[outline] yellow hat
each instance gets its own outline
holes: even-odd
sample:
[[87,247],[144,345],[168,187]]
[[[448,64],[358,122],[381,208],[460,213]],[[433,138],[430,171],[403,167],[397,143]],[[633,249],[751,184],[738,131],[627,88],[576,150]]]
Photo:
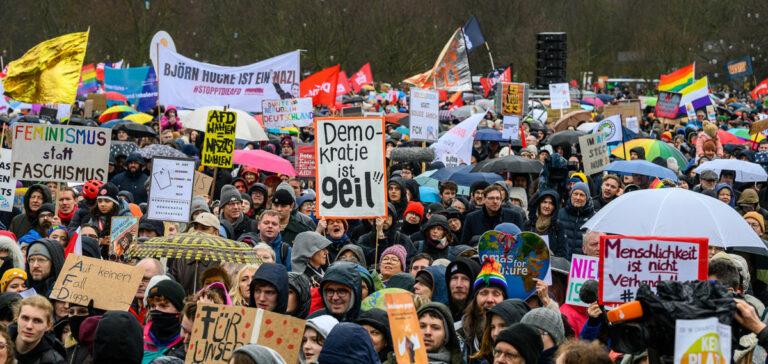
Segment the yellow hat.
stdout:
[[5,292],[8,285],[12,280],[16,278],[20,278],[25,281],[27,280],[27,275],[25,271],[21,269],[17,268],[13,268],[6,271],[0,279],[0,292]]

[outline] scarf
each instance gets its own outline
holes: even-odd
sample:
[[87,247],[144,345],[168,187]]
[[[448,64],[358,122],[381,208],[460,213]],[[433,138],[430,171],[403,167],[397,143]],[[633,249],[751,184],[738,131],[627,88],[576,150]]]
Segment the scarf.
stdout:
[[77,204],[75,204],[72,211],[68,214],[63,213],[60,209],[58,212],[58,216],[62,223],[68,224],[72,219],[77,211],[79,207]]
[[547,217],[543,216],[539,216],[536,221],[535,223],[535,227],[536,233],[541,234],[547,232],[547,230],[551,227],[552,219],[552,215],[551,215]]
[[451,363],[451,352],[443,346],[439,351],[431,353],[427,352],[428,358],[428,362],[431,364],[447,364]]
[[425,239],[429,246],[430,246],[436,249],[441,250],[445,249],[448,245],[449,242],[447,238],[445,237],[439,240],[435,240],[429,237],[425,237]]

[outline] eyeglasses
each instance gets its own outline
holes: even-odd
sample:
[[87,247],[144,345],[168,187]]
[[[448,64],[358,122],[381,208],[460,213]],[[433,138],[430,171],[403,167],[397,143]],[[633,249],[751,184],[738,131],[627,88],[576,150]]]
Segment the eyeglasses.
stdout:
[[348,298],[351,294],[350,290],[343,289],[336,289],[338,290],[332,289],[325,289],[324,292],[323,290],[324,294],[327,298],[331,298],[335,295],[338,295],[341,299]]
[[399,262],[399,258],[391,256],[384,256],[386,257],[382,257],[381,261],[384,262]]
[[31,257],[33,258],[28,258],[28,260],[27,261],[29,265],[38,264],[43,264],[50,261],[49,259],[42,257]]

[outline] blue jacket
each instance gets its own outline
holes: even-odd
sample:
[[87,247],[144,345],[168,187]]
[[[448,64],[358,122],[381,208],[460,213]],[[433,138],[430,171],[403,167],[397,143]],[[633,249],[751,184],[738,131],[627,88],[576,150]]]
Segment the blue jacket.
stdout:
[[357,324],[347,322],[343,322],[336,325],[330,332],[326,338],[321,352],[318,358],[318,364],[379,364],[380,360],[370,340],[361,339],[366,337],[368,333],[363,327]]
[[[288,271],[292,271],[291,261],[291,257],[292,249],[290,245],[286,244],[285,243],[286,247],[283,247],[282,233],[278,233],[275,239],[270,243],[268,243],[272,248],[275,253],[275,263],[284,265]],[[287,251],[284,257],[283,251]]]
[[110,181],[118,187],[122,191],[129,191],[133,196],[135,204],[147,203],[148,197],[147,190],[145,186],[149,176],[140,171],[133,173],[127,170],[126,170],[115,176],[111,181]]
[[438,302],[447,305],[449,304],[448,288],[446,284],[445,274],[446,270],[446,267],[437,265],[438,266],[429,266],[424,269],[423,273],[419,272],[417,275],[422,274],[431,274],[433,281],[432,293],[431,302]]

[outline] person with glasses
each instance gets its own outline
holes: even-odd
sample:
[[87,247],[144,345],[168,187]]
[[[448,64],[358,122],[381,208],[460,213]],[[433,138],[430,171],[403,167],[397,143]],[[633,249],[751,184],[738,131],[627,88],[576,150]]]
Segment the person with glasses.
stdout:
[[254,274],[250,284],[249,307],[259,308],[281,314],[285,314],[287,309],[289,290],[288,273],[286,269],[283,265],[272,263],[263,263]]
[[461,239],[461,243],[467,245],[473,245],[472,240],[473,237],[482,235],[485,231],[492,230],[498,224],[506,222],[510,222],[519,227],[525,226],[525,217],[521,210],[519,211],[510,208],[502,207],[506,193],[503,187],[497,184],[493,184],[486,188],[483,193],[484,197],[483,201],[484,205],[480,208],[468,214],[464,221],[464,228]]
[[341,322],[350,322],[356,320],[359,314],[362,296],[361,287],[361,277],[354,263],[343,261],[338,261],[330,266],[327,270],[320,284],[320,294],[323,301],[324,308],[316,312],[311,316],[317,316],[325,314],[331,315]]
[[58,241],[50,239],[40,239],[33,242],[29,245],[27,251],[26,270],[29,281],[28,288],[34,288],[37,293],[46,297],[50,295],[56,280],[64,264],[64,250]]
[[540,334],[543,348],[539,362],[546,363],[553,363],[555,359],[555,354],[560,346],[565,341],[565,327],[560,312],[547,308],[536,308],[526,313],[522,318],[520,322],[536,328]]
[[450,310],[446,305],[436,302],[432,302],[420,307],[417,312],[419,320],[419,325],[422,332],[429,362],[453,364],[460,364],[464,363],[458,341],[458,337],[455,331]]
[[520,323],[516,323],[501,331],[498,335],[494,343],[493,358],[493,364],[533,364],[538,363],[543,349],[543,345],[541,337],[536,328],[526,324]]
[[751,211],[744,214],[743,216],[745,220],[749,225],[761,239],[765,240],[765,221],[763,215],[755,211]]

